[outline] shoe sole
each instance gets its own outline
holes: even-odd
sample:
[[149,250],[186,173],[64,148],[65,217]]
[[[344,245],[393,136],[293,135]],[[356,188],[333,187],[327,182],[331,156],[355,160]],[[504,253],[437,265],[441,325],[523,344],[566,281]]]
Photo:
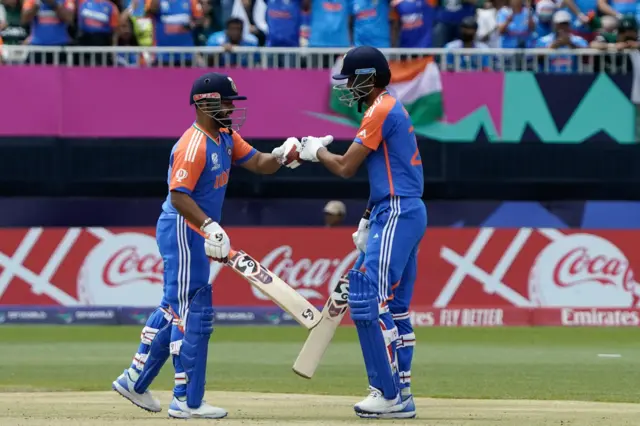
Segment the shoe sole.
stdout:
[[356,407],[354,407],[355,414],[361,418],[376,419],[408,419],[416,417],[416,411],[398,411],[383,413],[378,413],[368,412],[360,409]]
[[228,413],[218,416],[193,416],[182,411],[175,410],[169,409],[168,412],[168,416],[171,418],[183,420],[190,419],[221,419],[227,417]]
[[163,410],[160,408],[156,410],[140,404],[132,397],[134,396],[115,381],[112,384],[112,389],[121,396],[131,403],[139,408],[151,413],[158,413]]

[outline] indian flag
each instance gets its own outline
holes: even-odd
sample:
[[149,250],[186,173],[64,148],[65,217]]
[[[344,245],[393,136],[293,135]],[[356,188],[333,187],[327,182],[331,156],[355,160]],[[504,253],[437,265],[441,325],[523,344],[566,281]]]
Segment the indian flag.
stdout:
[[[402,102],[409,113],[415,126],[430,124],[443,118],[442,87],[439,69],[431,57],[402,61],[393,61],[389,63],[391,71],[391,82],[389,88],[390,93]],[[330,106],[332,111],[348,118],[359,124],[363,115],[357,111],[357,105],[349,107],[339,101],[337,92],[333,89],[330,98]],[[339,73],[342,65],[342,59],[339,59],[331,71],[331,75]],[[332,86],[343,82],[339,82],[331,78]]]

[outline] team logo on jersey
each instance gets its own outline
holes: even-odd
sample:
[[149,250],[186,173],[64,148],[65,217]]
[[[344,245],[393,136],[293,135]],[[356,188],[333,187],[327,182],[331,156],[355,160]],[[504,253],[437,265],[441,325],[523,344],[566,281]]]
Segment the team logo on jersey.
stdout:
[[221,166],[218,159],[218,154],[216,153],[212,153],[211,157],[212,165],[213,163],[211,170],[218,170]]
[[185,180],[188,176],[188,172],[184,169],[180,169],[176,171],[175,176],[177,182],[181,182]]
[[237,88],[234,81],[233,81],[231,77],[227,77],[231,85],[233,92],[237,94],[238,93]]

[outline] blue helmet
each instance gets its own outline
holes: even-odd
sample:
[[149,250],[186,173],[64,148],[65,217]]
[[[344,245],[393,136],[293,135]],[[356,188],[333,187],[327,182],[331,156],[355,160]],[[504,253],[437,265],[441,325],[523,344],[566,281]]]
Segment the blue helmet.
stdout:
[[191,90],[190,99],[190,104],[195,106],[198,109],[219,123],[221,127],[230,128],[234,130],[238,130],[244,122],[246,117],[246,108],[237,108],[233,105],[233,101],[247,100],[247,97],[238,95],[238,91],[234,82],[228,75],[212,72],[203,75],[194,82]]
[[357,102],[361,105],[374,88],[384,88],[390,83],[391,75],[390,68],[387,59],[381,51],[371,46],[358,46],[348,51],[343,58],[342,67],[340,73],[333,76],[334,80],[348,80],[347,82],[334,86],[334,89],[340,91],[339,100],[350,106]]

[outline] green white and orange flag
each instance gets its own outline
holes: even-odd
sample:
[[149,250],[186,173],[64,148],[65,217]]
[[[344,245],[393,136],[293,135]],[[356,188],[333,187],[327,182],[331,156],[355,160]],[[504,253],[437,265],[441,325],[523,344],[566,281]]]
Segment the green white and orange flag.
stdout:
[[[409,113],[415,126],[421,126],[430,124],[443,118],[442,86],[439,69],[431,57],[402,61],[390,61],[391,81],[389,88],[390,93],[402,102]],[[337,91],[333,90],[330,99],[330,106],[332,111],[353,120],[355,124],[360,122],[363,113],[358,113],[357,106],[348,107],[339,101]],[[331,75],[339,73],[343,59],[339,59],[331,71]],[[341,83],[330,78],[332,86]]]

